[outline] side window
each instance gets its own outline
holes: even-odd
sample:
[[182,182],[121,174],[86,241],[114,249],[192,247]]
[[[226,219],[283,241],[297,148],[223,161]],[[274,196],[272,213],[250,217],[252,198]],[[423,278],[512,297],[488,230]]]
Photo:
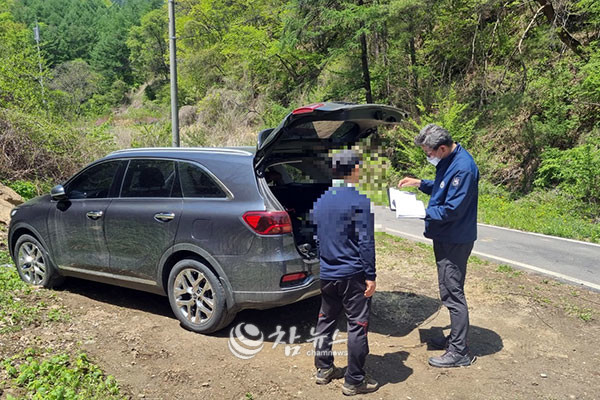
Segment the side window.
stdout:
[[66,192],[68,199],[90,199],[107,198],[116,173],[119,169],[120,161],[109,161],[90,167],[75,177],[75,179],[69,183]]
[[184,162],[179,162],[179,172],[183,195],[184,197],[193,198],[227,198],[226,194],[219,186],[203,169],[196,165]]
[[176,181],[175,162],[168,160],[134,160],[130,161],[124,180],[121,193],[121,197],[177,197],[178,185],[176,185]]

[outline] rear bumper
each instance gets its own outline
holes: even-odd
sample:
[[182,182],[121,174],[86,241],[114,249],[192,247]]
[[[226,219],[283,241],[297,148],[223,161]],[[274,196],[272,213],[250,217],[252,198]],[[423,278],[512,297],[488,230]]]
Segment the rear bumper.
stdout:
[[305,282],[300,285],[288,288],[283,288],[276,291],[234,291],[233,296],[236,308],[243,309],[266,309],[286,305],[312,297],[320,294],[320,279],[311,274]]
[[[215,257],[217,261],[222,267],[224,275],[228,281],[231,288],[232,302],[231,308],[236,310],[249,309],[267,309],[293,303],[320,294],[320,264],[318,258],[306,259],[301,256],[298,251],[292,235],[279,235],[271,237],[256,237],[253,241],[249,252],[241,256],[219,256]],[[305,272],[308,276],[302,281],[291,287],[282,287],[281,279],[284,275]]]

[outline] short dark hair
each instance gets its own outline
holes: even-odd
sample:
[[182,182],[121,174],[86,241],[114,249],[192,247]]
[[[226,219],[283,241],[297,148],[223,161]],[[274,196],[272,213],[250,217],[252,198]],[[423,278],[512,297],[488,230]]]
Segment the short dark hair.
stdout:
[[453,144],[453,140],[449,132],[445,129],[435,124],[428,124],[420,130],[419,134],[415,137],[414,141],[415,145],[420,146],[424,146],[436,150],[442,145],[450,146]]
[[357,165],[361,163],[361,157],[356,151],[352,150],[343,150],[332,155],[332,175],[334,179],[341,179],[346,177],[350,175],[355,167]]

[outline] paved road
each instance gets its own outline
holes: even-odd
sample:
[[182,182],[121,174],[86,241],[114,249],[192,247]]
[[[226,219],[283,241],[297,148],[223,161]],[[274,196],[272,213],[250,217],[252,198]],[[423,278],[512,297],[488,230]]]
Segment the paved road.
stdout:
[[[596,290],[600,290],[600,245],[532,233],[524,232],[482,224],[478,224],[478,239],[475,244],[473,254],[499,263],[506,264],[522,269],[527,269],[573,283],[583,285]],[[396,219],[395,213],[384,207],[374,206],[376,229],[398,236],[427,243],[432,243],[429,239],[423,237],[424,224],[422,220],[416,219]]]

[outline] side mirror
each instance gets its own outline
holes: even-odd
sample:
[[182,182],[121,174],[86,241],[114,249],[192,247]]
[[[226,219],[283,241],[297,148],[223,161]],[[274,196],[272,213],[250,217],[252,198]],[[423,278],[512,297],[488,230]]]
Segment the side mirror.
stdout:
[[50,193],[53,200],[59,201],[67,199],[67,198],[64,187],[61,185],[56,185],[51,189]]

